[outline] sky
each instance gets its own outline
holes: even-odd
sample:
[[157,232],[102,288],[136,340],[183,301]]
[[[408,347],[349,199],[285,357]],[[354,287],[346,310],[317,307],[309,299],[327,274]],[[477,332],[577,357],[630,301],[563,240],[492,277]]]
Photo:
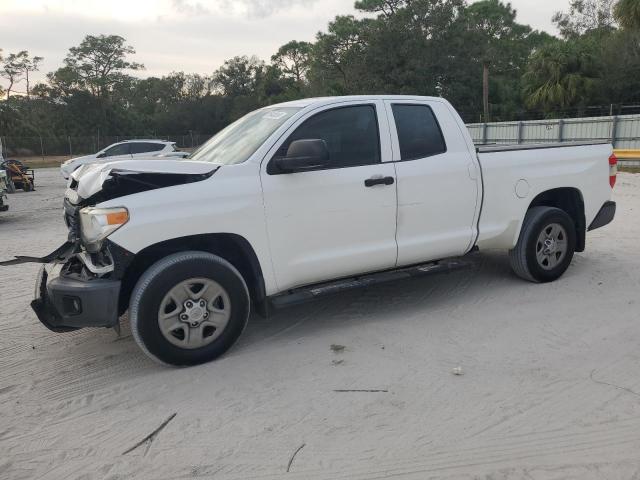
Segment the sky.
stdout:
[[[280,46],[292,39],[312,41],[318,31],[325,30],[329,21],[339,14],[355,13],[353,0],[0,0],[0,47],[4,55],[26,49],[32,54],[45,57],[40,71],[33,76],[35,80],[43,79],[45,74],[58,68],[70,47],[78,45],[87,34],[117,34],[123,36],[137,51],[131,59],[145,65],[145,71],[135,72],[137,76],[159,76],[176,70],[191,73],[210,74],[227,59],[237,55],[256,55],[267,62]],[[518,10],[518,21],[557,34],[551,22],[553,12],[567,8],[569,0],[511,0],[512,6]],[[23,84],[17,86],[18,90],[25,88]]]

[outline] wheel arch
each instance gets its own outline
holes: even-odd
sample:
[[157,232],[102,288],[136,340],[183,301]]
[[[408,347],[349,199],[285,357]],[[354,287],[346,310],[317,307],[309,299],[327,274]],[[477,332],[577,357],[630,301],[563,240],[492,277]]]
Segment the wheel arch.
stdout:
[[159,260],[171,254],[189,250],[204,251],[221,257],[228,261],[241,273],[248,287],[252,302],[258,313],[264,316],[268,314],[267,307],[265,283],[261,266],[257,256],[251,244],[242,236],[230,233],[216,233],[212,234],[203,234],[174,238],[153,244],[138,252],[123,273],[119,304],[120,314],[124,313],[128,307],[132,291],[142,274],[152,265]]
[[576,251],[581,252],[585,250],[586,238],[586,223],[584,199],[581,191],[574,187],[561,187],[544,191],[538,194],[531,202],[527,210],[528,211],[535,207],[543,206],[559,208],[564,211],[571,217],[574,222],[576,230]]

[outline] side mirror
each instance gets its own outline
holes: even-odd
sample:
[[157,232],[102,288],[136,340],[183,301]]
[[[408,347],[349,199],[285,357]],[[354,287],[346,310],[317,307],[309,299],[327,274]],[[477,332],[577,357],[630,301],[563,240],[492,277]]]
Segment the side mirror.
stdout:
[[95,157],[98,158],[105,158],[106,156],[106,152],[103,152],[99,154]]
[[328,147],[325,141],[321,139],[305,139],[292,142],[289,147],[286,156],[274,159],[275,164],[280,171],[284,173],[291,173],[322,168],[329,164],[330,157]]

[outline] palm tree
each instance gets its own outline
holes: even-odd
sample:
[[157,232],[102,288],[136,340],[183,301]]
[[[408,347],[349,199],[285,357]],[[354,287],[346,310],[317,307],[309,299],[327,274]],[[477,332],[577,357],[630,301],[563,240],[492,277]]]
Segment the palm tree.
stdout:
[[615,18],[622,27],[630,29],[640,29],[640,0],[619,0],[614,8],[614,14]]
[[577,106],[587,101],[594,90],[597,77],[593,54],[589,49],[569,41],[558,41],[546,45],[532,55],[523,78],[523,90],[527,105],[531,108],[541,108],[547,113],[560,109]]

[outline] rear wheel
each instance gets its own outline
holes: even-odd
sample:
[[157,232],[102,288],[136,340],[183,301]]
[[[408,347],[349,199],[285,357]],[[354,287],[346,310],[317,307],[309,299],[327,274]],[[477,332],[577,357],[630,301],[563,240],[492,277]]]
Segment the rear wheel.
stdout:
[[144,273],[136,285],[131,297],[130,312],[131,327],[134,338],[143,351],[156,361],[177,366],[200,364],[213,360],[227,351],[235,342],[246,326],[250,307],[249,294],[244,280],[238,271],[227,261],[217,256],[203,252],[184,252],[171,255],[157,262]]
[[525,217],[517,246],[509,252],[512,270],[520,277],[531,282],[551,282],[562,276],[569,266],[574,255],[576,243],[576,232],[574,222],[565,211],[551,207],[534,207],[528,211]]

